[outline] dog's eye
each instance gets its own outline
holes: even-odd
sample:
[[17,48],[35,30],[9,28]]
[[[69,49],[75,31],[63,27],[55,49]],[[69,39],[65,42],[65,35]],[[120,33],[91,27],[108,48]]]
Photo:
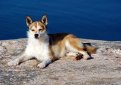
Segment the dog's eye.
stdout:
[[42,29],[39,29],[40,32]]
[[33,28],[32,31],[35,31]]

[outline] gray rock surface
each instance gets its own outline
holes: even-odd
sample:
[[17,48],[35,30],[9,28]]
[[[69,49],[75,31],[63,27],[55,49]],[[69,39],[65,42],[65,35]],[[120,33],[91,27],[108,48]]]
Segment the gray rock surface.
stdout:
[[121,85],[121,41],[104,41],[96,40],[82,39],[82,41],[87,43],[91,43],[95,46],[98,47],[97,53],[92,55],[93,59],[87,60],[72,61],[66,60],[58,60],[51,64],[46,68],[44,69],[40,69],[36,67],[36,66],[38,62],[35,60],[30,60],[21,64],[17,66],[12,66],[10,67],[6,65],[6,63],[13,59],[17,57],[17,55],[24,51],[26,44],[26,39],[19,39],[15,40],[6,40],[0,41],[0,85]]

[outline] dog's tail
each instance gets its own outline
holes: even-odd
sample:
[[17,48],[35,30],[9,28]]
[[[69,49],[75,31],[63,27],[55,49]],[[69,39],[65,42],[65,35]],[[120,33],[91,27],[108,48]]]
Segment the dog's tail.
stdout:
[[84,43],[84,50],[88,52],[90,54],[95,54],[97,50],[97,48],[93,46],[89,43]]

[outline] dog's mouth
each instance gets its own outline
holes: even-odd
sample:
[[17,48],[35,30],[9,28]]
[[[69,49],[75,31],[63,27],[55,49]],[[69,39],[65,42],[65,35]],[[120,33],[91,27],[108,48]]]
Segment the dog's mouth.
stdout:
[[40,39],[37,37],[35,37],[35,39]]

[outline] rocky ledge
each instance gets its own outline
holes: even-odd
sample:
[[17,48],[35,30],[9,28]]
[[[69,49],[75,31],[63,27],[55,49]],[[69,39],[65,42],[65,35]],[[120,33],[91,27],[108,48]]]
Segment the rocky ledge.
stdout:
[[11,60],[17,57],[17,55],[21,53],[25,48],[26,44],[26,39],[18,39],[16,40],[6,40],[0,41],[0,85],[121,85],[121,41],[104,41],[96,40],[82,39],[83,42],[90,43],[95,46],[98,47],[97,53],[92,55],[93,59],[87,60],[70,61],[68,60],[58,60],[51,64],[46,68],[44,69],[40,69],[36,67],[36,66],[38,62],[35,60],[30,60],[21,64],[17,66],[8,67],[6,63]]

